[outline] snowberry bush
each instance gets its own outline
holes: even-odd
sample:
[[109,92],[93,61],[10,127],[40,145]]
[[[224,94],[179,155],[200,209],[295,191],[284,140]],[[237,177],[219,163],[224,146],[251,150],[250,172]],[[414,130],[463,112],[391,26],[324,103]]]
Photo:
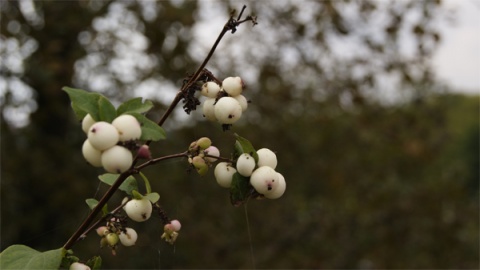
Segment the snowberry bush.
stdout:
[[[221,80],[205,68],[221,38],[229,31],[234,32],[241,23],[250,21],[256,24],[256,19],[250,15],[241,21],[244,8],[236,20],[232,16],[225,25],[211,51],[195,73],[186,77],[184,82],[170,106],[159,120],[154,121],[146,117],[147,112],[153,107],[153,103],[140,97],[128,100],[116,107],[104,96],[83,90],[67,87],[62,88],[70,98],[74,113],[80,122],[79,131],[84,133],[86,138],[80,150],[87,164],[105,171],[97,178],[110,187],[99,201],[91,197],[85,201],[92,211],[61,249],[41,253],[22,245],[8,247],[1,255],[2,267],[54,269],[98,269],[102,261],[98,255],[88,260],[76,257],[72,249],[80,239],[90,238],[90,232],[95,231],[100,239],[100,246],[111,250],[112,254],[117,254],[122,248],[133,247],[142,240],[135,229],[137,222],[162,222],[163,234],[157,237],[173,245],[179,236],[181,225],[179,219],[171,219],[163,209],[159,201],[160,195],[151,190],[149,179],[143,174],[142,170],[166,160],[178,158],[185,160],[185,165],[191,173],[214,179],[223,188],[229,189],[231,205],[238,206],[246,203],[251,198],[260,198],[276,199],[284,194],[286,187],[285,178],[276,171],[277,159],[274,151],[266,148],[256,149],[247,139],[235,134],[234,152],[220,150],[209,137],[194,138],[181,152],[164,156],[155,156],[150,151],[149,145],[154,142],[167,139],[166,133],[162,126],[177,105],[182,101],[185,112],[189,114],[199,106],[205,119],[219,123],[219,132],[230,130],[248,110],[249,103],[245,83],[240,76],[226,76]],[[107,203],[116,192],[124,193],[125,198],[120,205],[113,206]],[[142,189],[138,184],[138,180],[143,182]],[[231,136],[231,132],[225,132],[225,136]],[[154,214],[160,219],[151,219]]]

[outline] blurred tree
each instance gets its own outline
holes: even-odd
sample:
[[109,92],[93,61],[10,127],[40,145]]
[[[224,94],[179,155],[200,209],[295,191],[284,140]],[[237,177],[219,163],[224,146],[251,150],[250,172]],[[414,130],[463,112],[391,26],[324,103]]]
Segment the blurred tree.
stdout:
[[[249,1],[247,10],[258,14],[259,25],[252,29],[243,26],[234,36],[227,36],[208,67],[220,78],[232,75],[242,75],[248,86],[246,94],[252,101],[245,121],[235,126],[233,131],[249,138],[256,147],[267,147],[277,151],[280,172],[287,178],[286,195],[277,201],[250,201],[246,209],[230,207],[227,191],[218,187],[211,174],[203,178],[185,173],[186,161],[173,161],[146,170],[164,205],[169,213],[182,221],[184,227],[174,248],[160,241],[161,223],[135,224],[140,238],[136,248],[120,249],[117,258],[99,249],[94,234],[74,247],[75,252],[84,258],[100,253],[108,268],[251,268],[253,262],[259,268],[471,268],[478,267],[478,211],[479,149],[478,98],[438,93],[444,88],[437,83],[429,60],[440,40],[438,22],[446,18],[440,1]],[[99,1],[2,1],[1,41],[2,125],[2,215],[1,249],[15,243],[27,244],[39,249],[56,248],[67,240],[87,211],[83,200],[105,190],[95,180],[97,171],[85,165],[79,150],[84,137],[73,118],[66,95],[60,90],[65,84],[100,92],[118,102],[137,95],[156,100],[158,107],[150,116],[157,119],[187,73],[192,72],[205,55],[232,8],[239,9],[238,3],[221,1]],[[235,139],[216,125],[202,121],[200,111],[187,119],[180,113],[167,122],[168,140],[151,147],[154,154],[161,155],[182,151],[197,137],[209,135],[227,157]]]

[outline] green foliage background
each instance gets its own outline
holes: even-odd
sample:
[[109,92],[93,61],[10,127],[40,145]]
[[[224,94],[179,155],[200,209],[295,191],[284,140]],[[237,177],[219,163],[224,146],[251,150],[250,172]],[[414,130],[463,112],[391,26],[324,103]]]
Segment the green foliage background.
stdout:
[[[84,260],[101,253],[105,268],[250,268],[254,265],[258,268],[476,268],[479,264],[479,97],[451,93],[447,86],[436,80],[429,60],[442,38],[438,30],[446,12],[439,1],[392,1],[384,5],[374,1],[298,1],[247,1],[247,11],[258,15],[259,25],[253,28],[243,24],[235,35],[229,35],[208,67],[220,78],[236,74],[247,78],[247,96],[253,101],[242,121],[229,132],[223,132],[218,125],[203,121],[199,110],[187,118],[179,111],[166,124],[167,140],[152,145],[152,153],[158,156],[184,151],[192,140],[208,135],[227,157],[233,149],[235,132],[250,140],[258,148],[267,147],[276,151],[279,161],[278,169],[287,179],[287,191],[280,200],[249,201],[246,209],[231,207],[227,191],[216,184],[211,172],[205,177],[186,173],[187,163],[183,160],[169,161],[144,170],[168,213],[182,222],[182,231],[175,246],[161,242],[161,219],[155,218],[144,224],[131,224],[140,234],[135,248],[119,248],[117,257],[100,248],[98,236],[92,234],[74,247],[75,254]],[[87,214],[86,198],[97,197],[106,189],[96,178],[102,172],[85,164],[80,149],[85,138],[61,87],[69,86],[98,91],[119,103],[143,93],[153,100],[157,108],[149,116],[156,120],[164,110],[172,93],[168,85],[179,87],[186,72],[193,72],[209,47],[199,41],[205,34],[210,45],[226,20],[231,8],[240,8],[240,3],[221,1],[152,2],[32,1],[44,20],[39,22],[16,1],[2,1],[1,39],[6,42],[15,39],[21,45],[34,38],[38,46],[30,56],[21,58],[23,68],[19,71],[2,64],[2,81],[20,79],[33,89],[34,106],[27,125],[20,128],[4,117],[8,108],[21,108],[32,100],[19,101],[15,96],[19,89],[10,81],[2,94],[1,149],[1,251],[13,244],[26,244],[38,250],[56,249],[63,245]],[[139,32],[148,40],[146,48],[137,50],[156,64],[148,67],[123,68],[132,79],[114,68],[122,63],[110,61],[128,53],[121,49],[132,40],[116,33],[119,29],[130,30],[128,38]],[[415,46],[408,55],[399,54],[404,32],[410,34]],[[123,18],[106,30],[100,27],[99,18],[116,15]],[[378,76],[397,76],[399,82],[386,89],[378,80]],[[154,78],[165,84],[150,87],[150,92],[141,92],[137,88]],[[375,24],[371,33],[364,33],[366,22],[382,16],[381,24]],[[199,39],[195,34],[195,27],[206,21],[207,25]],[[362,52],[355,56],[346,48],[338,55],[340,43]],[[387,90],[396,97],[394,102],[381,98]],[[411,14],[422,14],[414,20],[405,19]],[[0,56],[5,59],[10,52],[4,48]],[[124,196],[118,194],[113,201],[119,203]],[[311,17],[299,16],[312,9]],[[330,43],[335,38],[342,42]]]

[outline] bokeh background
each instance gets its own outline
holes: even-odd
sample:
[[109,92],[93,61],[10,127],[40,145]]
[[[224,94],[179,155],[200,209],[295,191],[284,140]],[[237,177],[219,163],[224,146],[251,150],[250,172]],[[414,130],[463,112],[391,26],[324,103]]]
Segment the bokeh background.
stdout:
[[[216,185],[212,171],[205,177],[186,173],[186,160],[172,160],[144,170],[169,215],[180,220],[183,226],[178,240],[173,247],[159,239],[162,232],[160,218],[154,216],[148,223],[130,224],[140,233],[136,248],[119,248],[115,257],[106,249],[99,249],[99,237],[92,233],[73,248],[82,261],[100,253],[106,269],[200,268],[328,268],[333,269],[378,268],[479,268],[479,96],[463,94],[437,77],[431,57],[448,37],[440,31],[457,17],[440,1],[88,1],[0,1],[1,21],[0,47],[1,163],[1,250],[13,244],[24,244],[40,250],[54,249],[63,245],[89,212],[85,198],[99,198],[106,188],[96,178],[102,171],[86,165],[80,150],[85,137],[72,111],[63,86],[72,86],[102,93],[117,104],[130,98],[140,96],[154,101],[156,106],[149,116],[157,121],[180,86],[185,75],[194,71],[205,56],[232,10],[247,5],[246,14],[258,15],[258,25],[243,24],[234,35],[227,34],[207,67],[219,78],[240,75],[247,85],[246,96],[252,101],[247,112],[231,131],[223,132],[219,125],[203,120],[200,109],[187,116],[179,107],[165,125],[168,139],[151,146],[155,157],[184,151],[192,140],[208,135],[227,157],[233,148],[234,132],[246,137],[258,148],[266,147],[278,152],[278,170],[287,178],[287,192],[279,200],[252,200],[243,208],[230,206],[228,191]],[[118,204],[124,196],[120,193],[112,199],[111,206]]]

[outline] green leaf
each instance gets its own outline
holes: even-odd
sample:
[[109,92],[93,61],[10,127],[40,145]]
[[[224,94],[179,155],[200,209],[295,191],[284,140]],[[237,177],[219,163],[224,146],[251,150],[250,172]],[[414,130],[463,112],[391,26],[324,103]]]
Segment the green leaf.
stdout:
[[96,269],[100,269],[102,262],[102,260],[100,256],[94,256],[86,262],[86,266],[87,264],[92,270]]
[[237,134],[235,134],[236,139],[235,146],[235,151],[237,155],[236,154],[237,157],[244,153],[248,153],[249,154],[254,158],[257,163],[258,161],[258,154],[257,154],[255,149],[249,140],[246,139],[242,137]]
[[149,193],[144,196],[144,198],[146,198],[151,201],[152,204],[157,202],[160,198],[160,195],[158,193],[154,192],[153,193]]
[[0,269],[23,269],[27,270],[34,269],[59,269],[63,257],[66,251],[62,248],[41,252],[33,249],[27,246],[21,245],[12,245],[3,251],[0,255]]
[[86,202],[90,209],[93,210],[98,204],[98,200],[91,198],[87,199],[86,198]]
[[149,181],[147,177],[141,172],[139,172],[139,174],[142,178],[144,181],[145,187],[146,189],[146,193],[148,193],[146,194],[151,193],[151,186]]
[[[72,103],[72,107],[78,117],[83,115],[84,116],[89,113],[90,113],[93,119],[100,122],[100,116],[99,111],[98,102],[101,96],[100,94],[96,93],[89,92],[81,89],[77,89],[68,87],[61,88],[68,94],[70,99]],[[83,117],[79,119],[80,121]]]
[[[133,190],[138,190],[138,185],[137,181],[134,176],[130,176],[120,185],[119,189],[125,192],[129,195],[131,196]],[[97,178],[101,181],[106,184],[111,186],[118,178],[119,174],[115,174],[108,173],[101,175]]]
[[153,107],[153,103],[149,100],[147,100],[143,103],[142,104],[142,99],[143,98],[139,97],[138,98],[134,98],[127,101],[121,104],[117,109],[117,115],[126,114],[139,113],[143,113],[147,112]]
[[166,137],[165,130],[156,123],[152,121],[145,116],[139,113],[129,113],[133,116],[141,123],[142,134],[140,139],[143,140],[147,140],[156,141],[167,138]]
[[239,206],[245,203],[252,193],[252,191],[253,187],[249,184],[249,178],[241,175],[238,172],[233,175],[232,182],[232,184],[230,188],[230,196],[231,204],[235,206]]
[[98,106],[99,118],[101,121],[105,121],[109,123],[110,123],[115,119],[117,115],[116,110],[112,103],[106,98],[104,96],[100,96],[98,100]]

